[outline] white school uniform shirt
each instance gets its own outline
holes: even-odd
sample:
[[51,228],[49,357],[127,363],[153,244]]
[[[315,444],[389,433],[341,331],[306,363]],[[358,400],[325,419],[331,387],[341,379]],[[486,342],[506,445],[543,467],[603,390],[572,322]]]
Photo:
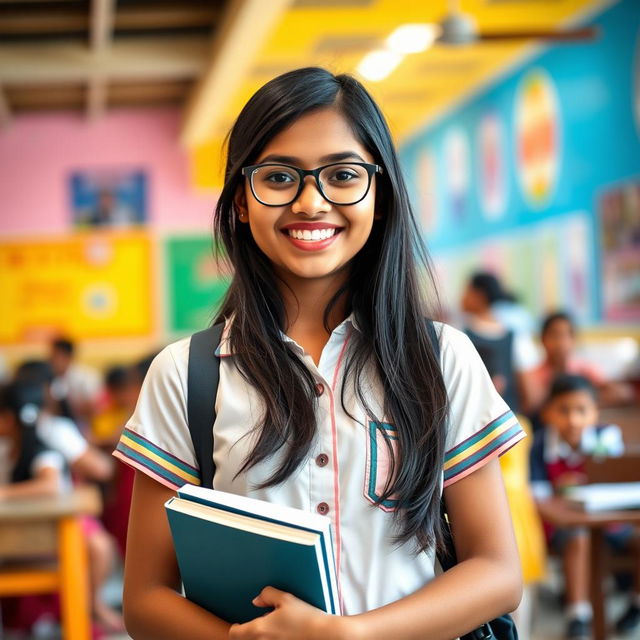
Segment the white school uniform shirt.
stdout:
[[[377,506],[373,504],[387,478],[388,456],[383,437],[393,440],[394,426],[385,422],[383,435],[369,420],[352,393],[347,392],[344,410],[340,397],[346,353],[352,331],[359,331],[350,317],[333,331],[317,365],[293,340],[283,334],[283,338],[303,360],[316,380],[318,396],[317,433],[307,458],[292,476],[280,485],[256,489],[279,465],[283,451],[236,476],[256,440],[255,426],[261,415],[261,402],[257,393],[240,375],[226,339],[229,329],[228,320],[216,355],[221,358],[214,433],[215,489],[326,514],[332,520],[340,600],[343,615],[357,614],[383,606],[415,592],[434,578],[434,552],[415,553],[415,541],[398,546],[394,543],[393,500]],[[513,413],[498,394],[468,336],[449,326],[436,324],[441,333],[440,362],[451,405],[442,482],[445,487],[460,480],[525,437]],[[187,374],[189,343],[188,337],[167,347],[154,359],[143,385],[137,406],[124,431],[113,455],[169,487],[177,488],[185,483],[199,484],[196,460],[187,424]],[[380,411],[382,397],[381,384],[370,376],[366,379],[373,409]]]

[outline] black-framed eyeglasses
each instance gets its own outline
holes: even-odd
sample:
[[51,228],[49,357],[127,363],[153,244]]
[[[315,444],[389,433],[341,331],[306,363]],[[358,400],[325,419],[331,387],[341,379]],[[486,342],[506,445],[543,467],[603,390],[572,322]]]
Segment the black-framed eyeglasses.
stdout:
[[364,199],[370,188],[374,174],[383,172],[382,166],[361,162],[338,162],[307,170],[290,165],[275,163],[267,163],[242,167],[242,174],[249,179],[250,188],[256,200],[266,206],[285,206],[294,202],[303,190],[306,176],[313,176],[319,191],[324,199],[333,204],[342,206],[355,204]]

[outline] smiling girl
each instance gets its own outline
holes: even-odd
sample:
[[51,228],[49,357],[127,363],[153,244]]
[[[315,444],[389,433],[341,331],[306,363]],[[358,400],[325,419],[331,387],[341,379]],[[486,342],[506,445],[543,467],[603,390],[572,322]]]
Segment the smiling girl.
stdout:
[[[424,290],[430,273],[387,124],[378,108],[359,81],[318,68],[304,68],[279,76],[260,89],[242,110],[230,134],[225,183],[216,208],[215,230],[234,268],[233,280],[218,318],[226,324],[216,357],[221,359],[214,434],[215,489],[326,514],[332,521],[342,616],[330,616],[267,584],[254,603],[274,610],[246,624],[231,625],[179,596],[180,578],[163,504],[184,481],[198,483],[197,463],[186,420],[188,338],[168,346],[154,361],[115,455],[137,468],[125,568],[125,618],[133,639],[312,638],[451,639],[518,605],[521,589],[518,558],[497,458],[524,436],[513,415],[497,393],[469,340],[460,332],[436,322],[439,347],[431,343]],[[459,560],[454,568],[435,578],[434,551],[442,545],[440,505],[444,496]]]

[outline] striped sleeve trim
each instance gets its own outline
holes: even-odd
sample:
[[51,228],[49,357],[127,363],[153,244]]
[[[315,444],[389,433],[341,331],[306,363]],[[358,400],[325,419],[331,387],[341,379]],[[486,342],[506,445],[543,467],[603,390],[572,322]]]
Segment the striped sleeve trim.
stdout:
[[513,412],[508,411],[484,427],[479,431],[453,448],[445,455],[444,470],[444,487],[468,475],[484,464],[490,458],[503,453],[514,445],[526,435],[520,426]]
[[200,485],[199,471],[128,428],[125,428],[115,451],[114,455],[126,463],[146,473],[171,488],[178,488],[187,483]]

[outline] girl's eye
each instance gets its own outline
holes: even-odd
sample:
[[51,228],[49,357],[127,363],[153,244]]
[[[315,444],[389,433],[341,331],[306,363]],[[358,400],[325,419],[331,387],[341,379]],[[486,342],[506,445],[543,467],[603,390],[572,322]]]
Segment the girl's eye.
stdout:
[[331,181],[341,183],[348,182],[356,180],[360,177],[358,173],[351,169],[340,168],[333,171],[329,178]]
[[282,184],[288,183],[296,181],[296,177],[290,174],[283,172],[273,172],[265,176],[265,180],[269,182],[275,183]]

